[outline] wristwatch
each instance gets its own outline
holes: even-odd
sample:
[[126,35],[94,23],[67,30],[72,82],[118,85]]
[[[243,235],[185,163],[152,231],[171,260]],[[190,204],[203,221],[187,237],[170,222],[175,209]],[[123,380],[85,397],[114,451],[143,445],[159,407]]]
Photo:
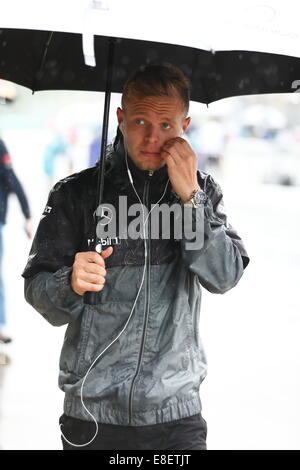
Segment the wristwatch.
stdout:
[[194,190],[191,195],[190,199],[184,203],[184,207],[185,206],[197,208],[204,204],[206,201],[207,200],[207,196],[205,192],[201,190]]

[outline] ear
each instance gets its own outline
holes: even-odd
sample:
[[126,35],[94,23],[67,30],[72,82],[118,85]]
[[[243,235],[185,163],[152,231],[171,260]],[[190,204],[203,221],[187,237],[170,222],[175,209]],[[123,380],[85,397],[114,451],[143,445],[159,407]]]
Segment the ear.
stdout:
[[124,114],[123,110],[119,107],[117,109],[117,118],[120,129],[122,131],[123,126]]
[[188,117],[186,118],[185,118],[183,123],[182,128],[183,133],[186,132],[187,129],[190,124],[191,120],[191,119],[192,118]]

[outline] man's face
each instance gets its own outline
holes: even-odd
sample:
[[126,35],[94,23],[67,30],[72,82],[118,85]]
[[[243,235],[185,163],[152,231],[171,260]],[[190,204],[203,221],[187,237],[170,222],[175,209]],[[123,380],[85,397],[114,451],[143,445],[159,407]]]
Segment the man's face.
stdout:
[[123,110],[118,107],[117,115],[120,128],[124,137],[125,144],[128,154],[134,162],[137,167],[143,170],[157,170],[163,166],[164,162],[160,155],[161,150],[164,145],[169,139],[180,136],[187,128],[191,118],[186,118],[182,103],[180,99],[176,97],[168,97],[150,96],[142,98],[134,98],[127,102]]

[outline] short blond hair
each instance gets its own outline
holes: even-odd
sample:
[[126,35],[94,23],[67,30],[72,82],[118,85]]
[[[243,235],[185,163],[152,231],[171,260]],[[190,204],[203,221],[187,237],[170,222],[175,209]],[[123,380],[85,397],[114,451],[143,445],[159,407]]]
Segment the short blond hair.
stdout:
[[134,97],[142,98],[150,96],[161,96],[178,97],[182,103],[184,112],[187,114],[189,109],[190,93],[190,83],[188,79],[180,69],[170,64],[153,65],[144,66],[137,70],[126,82],[123,89],[122,100],[122,107],[126,109],[126,103]]

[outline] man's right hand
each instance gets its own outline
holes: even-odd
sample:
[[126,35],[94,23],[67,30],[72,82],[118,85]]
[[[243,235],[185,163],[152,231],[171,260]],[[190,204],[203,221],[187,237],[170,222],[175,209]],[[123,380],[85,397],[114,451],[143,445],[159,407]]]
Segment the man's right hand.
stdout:
[[79,295],[83,296],[85,292],[97,292],[102,290],[104,286],[106,273],[104,260],[112,254],[114,248],[110,247],[101,253],[101,255],[94,251],[84,252],[80,252],[76,254],[72,269],[72,272],[70,280],[72,289]]

